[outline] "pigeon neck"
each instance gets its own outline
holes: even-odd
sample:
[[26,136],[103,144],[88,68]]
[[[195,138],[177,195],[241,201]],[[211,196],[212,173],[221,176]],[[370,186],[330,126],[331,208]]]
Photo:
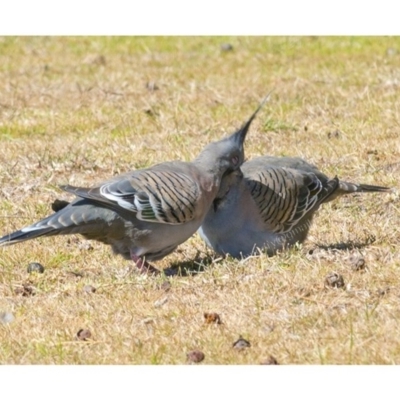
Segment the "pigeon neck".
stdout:
[[219,188],[222,178],[224,171],[221,171],[217,164],[209,162],[200,155],[197,159],[195,159],[193,163],[202,172],[201,176],[205,178],[205,181],[209,182],[213,188]]

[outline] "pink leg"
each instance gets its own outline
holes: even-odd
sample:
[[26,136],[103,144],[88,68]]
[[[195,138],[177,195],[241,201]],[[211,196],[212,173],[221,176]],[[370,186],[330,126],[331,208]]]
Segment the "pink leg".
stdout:
[[131,257],[133,261],[136,265],[141,273],[145,274],[149,274],[157,275],[161,273],[158,269],[154,267],[142,258],[131,252]]

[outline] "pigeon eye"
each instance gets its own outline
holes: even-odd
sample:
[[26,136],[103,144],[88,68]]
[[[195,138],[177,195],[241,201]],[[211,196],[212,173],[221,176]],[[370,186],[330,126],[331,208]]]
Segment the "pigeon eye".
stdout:
[[237,165],[239,161],[239,157],[237,156],[233,156],[231,160],[234,165]]

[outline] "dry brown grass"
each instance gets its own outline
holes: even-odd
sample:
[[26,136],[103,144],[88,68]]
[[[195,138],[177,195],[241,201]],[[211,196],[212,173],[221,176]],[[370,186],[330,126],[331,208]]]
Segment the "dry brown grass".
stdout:
[[[301,156],[316,164],[327,174],[351,181],[398,187],[400,166],[400,108],[400,38],[317,38],[313,37],[273,38],[43,38],[0,38],[0,232],[5,234],[49,215],[54,198],[69,198],[56,187],[64,183],[91,185],[115,174],[172,159],[191,160],[211,140],[217,139],[242,124],[268,90],[274,89],[273,97],[253,125],[246,144],[247,158],[263,154]],[[187,351],[199,349],[206,355],[203,364],[259,364],[272,355],[281,364],[396,364],[400,362],[399,308],[400,220],[398,191],[396,193],[350,196],[323,207],[316,217],[308,240],[302,247],[273,257],[260,256],[241,261],[216,259],[196,235],[156,266],[163,268],[173,265],[188,269],[186,274],[170,278],[141,276],[129,271],[131,264],[111,254],[110,249],[94,242],[90,247],[79,237],[46,238],[0,249],[0,312],[11,312],[16,320],[0,326],[0,364],[185,364]],[[325,288],[324,278],[333,271],[344,276],[345,288]],[[45,274],[27,274],[28,263],[36,261],[46,266]],[[206,324],[204,312],[217,312],[223,324]],[[231,347],[241,334],[252,346],[240,351]],[[75,340],[78,330],[89,329],[92,335],[88,341]],[[352,267],[357,256],[365,259],[365,270],[355,271]],[[320,249],[343,242],[351,249]],[[233,51],[221,52],[221,43],[232,43]],[[96,293],[85,293],[84,285],[94,285]],[[348,245],[367,244],[355,249]]]

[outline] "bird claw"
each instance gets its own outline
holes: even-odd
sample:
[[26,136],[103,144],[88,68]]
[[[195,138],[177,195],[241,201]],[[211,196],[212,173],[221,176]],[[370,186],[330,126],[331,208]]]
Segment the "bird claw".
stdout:
[[133,261],[139,270],[140,273],[150,275],[158,275],[162,272],[161,271],[150,264],[144,259],[131,253],[131,257]]

